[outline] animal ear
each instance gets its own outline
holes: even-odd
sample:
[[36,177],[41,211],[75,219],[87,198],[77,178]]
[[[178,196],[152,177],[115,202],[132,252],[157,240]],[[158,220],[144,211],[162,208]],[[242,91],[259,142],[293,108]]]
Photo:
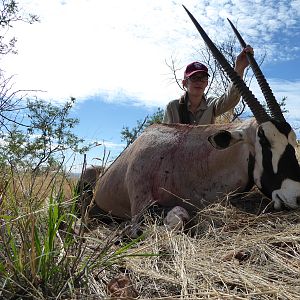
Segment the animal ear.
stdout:
[[244,141],[244,135],[243,131],[238,130],[234,131],[221,130],[216,133],[208,137],[209,142],[210,142],[213,147],[219,150],[225,149],[234,145],[237,143]]

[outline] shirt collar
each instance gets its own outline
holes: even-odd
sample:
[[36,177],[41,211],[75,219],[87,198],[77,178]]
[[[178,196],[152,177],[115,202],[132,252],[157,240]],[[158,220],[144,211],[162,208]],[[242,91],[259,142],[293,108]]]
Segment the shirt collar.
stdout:
[[[202,100],[199,107],[198,106],[197,111],[200,110],[206,110],[208,106],[207,107],[207,103],[205,95],[203,95]],[[190,103],[188,93],[185,93],[185,102],[187,103],[188,107],[189,108],[191,104]]]

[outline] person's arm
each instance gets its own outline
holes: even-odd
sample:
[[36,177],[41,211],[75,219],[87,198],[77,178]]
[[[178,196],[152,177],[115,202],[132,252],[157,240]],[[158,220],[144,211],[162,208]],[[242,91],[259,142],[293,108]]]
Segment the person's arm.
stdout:
[[235,67],[234,69],[241,78],[243,78],[244,72],[244,71],[248,66],[249,64],[246,53],[248,52],[254,54],[253,48],[252,47],[248,45],[249,46],[245,47],[237,57],[235,63]]
[[163,121],[163,123],[168,124],[174,123],[172,121],[172,114],[170,109],[170,105],[168,104],[166,107],[164,114]]
[[[215,116],[218,116],[225,113],[231,109],[233,109],[238,103],[240,99],[240,95],[236,88],[234,87],[232,83],[230,83],[226,91],[221,97],[213,99],[214,105],[214,112]],[[248,67],[249,63],[247,58],[246,53],[249,52],[253,54],[253,50],[251,46],[247,46],[247,47],[243,49],[239,55],[237,57],[235,63],[235,70],[240,77],[243,78],[244,72],[244,70]]]
[[214,116],[216,117],[221,115],[232,109],[237,105],[240,100],[240,94],[236,88],[234,87],[232,83],[230,83],[225,93],[220,97],[214,98],[210,98],[208,102],[213,103],[214,107]]

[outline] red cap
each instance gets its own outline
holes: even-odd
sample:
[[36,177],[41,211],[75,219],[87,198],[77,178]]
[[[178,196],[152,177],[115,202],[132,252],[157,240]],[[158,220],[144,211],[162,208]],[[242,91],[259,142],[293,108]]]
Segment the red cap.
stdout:
[[205,65],[201,63],[196,61],[197,62],[190,63],[189,66],[188,64],[184,73],[184,78],[190,77],[192,75],[198,72],[202,72],[208,74],[206,75],[210,76],[208,73],[208,69]]

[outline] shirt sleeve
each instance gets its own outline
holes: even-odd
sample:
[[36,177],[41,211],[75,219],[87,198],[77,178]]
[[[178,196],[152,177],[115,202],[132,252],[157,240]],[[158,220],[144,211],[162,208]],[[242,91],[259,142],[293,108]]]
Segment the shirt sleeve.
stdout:
[[226,91],[221,97],[217,98],[213,98],[211,101],[213,102],[214,108],[214,113],[215,117],[216,117],[225,113],[236,106],[238,103],[240,99],[240,94],[237,89],[236,89],[232,83],[230,83]]
[[172,122],[172,114],[170,108],[170,103],[168,103],[165,110],[163,119],[163,123],[167,124],[171,124]]
[[178,109],[178,100],[174,100],[174,101],[169,102],[166,107],[163,119],[163,123],[167,124],[180,123],[180,121]]

